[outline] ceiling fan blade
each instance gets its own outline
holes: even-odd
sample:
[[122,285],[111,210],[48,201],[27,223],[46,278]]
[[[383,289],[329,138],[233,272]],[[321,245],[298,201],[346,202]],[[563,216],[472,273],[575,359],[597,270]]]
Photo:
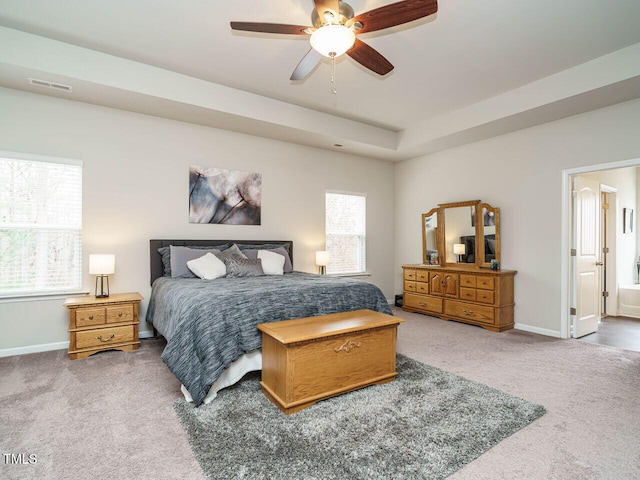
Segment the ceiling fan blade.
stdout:
[[338,18],[340,10],[339,9],[339,0],[314,0],[315,7],[318,14],[321,19],[325,18],[324,17],[324,12],[328,10],[334,13],[336,19]]
[[269,23],[243,22],[230,22],[230,25],[233,30],[267,33],[302,35],[309,35],[314,29],[314,27],[293,25]]
[[363,26],[357,33],[363,33],[375,31],[407,23],[427,16],[437,12],[438,8],[437,0],[406,0],[381,7],[361,14],[348,21],[347,26],[350,26],[356,22],[360,22]]
[[304,56],[295,69],[290,78],[292,81],[302,80],[308,76],[317,66],[320,62],[323,56],[319,52],[312,48],[311,48],[308,53]]
[[393,70],[394,66],[383,56],[376,50],[367,44],[356,38],[354,45],[351,49],[346,52],[351,58],[370,70],[380,75],[385,75]]

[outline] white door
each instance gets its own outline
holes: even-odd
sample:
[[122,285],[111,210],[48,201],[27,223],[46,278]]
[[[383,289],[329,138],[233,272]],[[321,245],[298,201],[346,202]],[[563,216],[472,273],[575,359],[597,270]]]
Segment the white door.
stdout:
[[601,264],[600,259],[600,186],[598,181],[578,176],[574,180],[575,202],[575,247],[576,251],[575,276],[576,313],[574,320],[573,337],[578,338],[597,331],[600,318],[600,274],[599,269]]

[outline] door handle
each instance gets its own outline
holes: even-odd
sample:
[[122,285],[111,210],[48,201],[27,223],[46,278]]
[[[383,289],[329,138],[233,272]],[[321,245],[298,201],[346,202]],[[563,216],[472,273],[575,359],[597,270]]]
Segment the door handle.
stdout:
[[594,264],[597,266],[601,266],[605,264],[604,263],[600,261],[598,261]]

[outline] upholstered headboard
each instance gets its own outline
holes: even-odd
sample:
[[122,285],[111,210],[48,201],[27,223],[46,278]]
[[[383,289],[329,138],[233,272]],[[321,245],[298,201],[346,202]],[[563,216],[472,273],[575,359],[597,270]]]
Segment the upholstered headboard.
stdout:
[[293,242],[286,240],[210,240],[160,239],[152,239],[150,242],[150,281],[151,285],[158,277],[163,277],[163,270],[162,257],[157,248],[172,246],[208,246],[213,247],[230,243],[250,245],[260,245],[264,244],[277,245],[282,245],[288,252],[290,258],[293,264]]

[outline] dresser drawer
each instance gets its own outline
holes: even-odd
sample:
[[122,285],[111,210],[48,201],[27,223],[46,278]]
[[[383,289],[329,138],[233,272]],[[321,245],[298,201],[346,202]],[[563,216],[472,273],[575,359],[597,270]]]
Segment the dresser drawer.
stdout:
[[461,287],[460,290],[460,299],[470,301],[476,301],[477,297],[477,293],[476,295],[477,290],[473,288],[465,288]]
[[406,269],[404,271],[404,279],[407,280],[411,280],[415,281],[416,279],[416,270]]
[[417,293],[428,294],[429,292],[429,285],[428,283],[418,282],[416,284],[416,291]]
[[134,317],[134,306],[130,304],[127,305],[111,306],[106,307],[106,323],[118,323],[129,322],[133,321]]
[[79,331],[75,333],[76,345],[76,349],[82,349],[94,347],[108,348],[110,344],[114,345],[126,342],[132,342],[134,339],[134,325],[127,325],[129,326],[113,327],[91,330]]
[[439,298],[427,297],[427,296],[412,294],[406,294],[404,300],[404,305],[408,307],[419,309],[436,313],[443,313],[443,299]]
[[451,301],[445,301],[444,309],[444,313],[453,316],[463,319],[469,319],[484,323],[494,323],[494,309],[491,307],[477,305],[468,303]]
[[476,301],[483,303],[490,304],[494,304],[495,302],[495,295],[493,291],[485,290],[477,290],[476,293]]
[[416,273],[416,280],[422,282],[428,282],[429,280],[429,272],[424,270],[418,270]]
[[102,308],[80,308],[76,309],[76,327],[94,326],[101,325],[105,323],[105,310],[102,306]]
[[494,288],[494,278],[488,277],[478,277],[477,282],[477,289],[493,290]]
[[405,280],[404,283],[404,291],[415,292],[416,290],[416,282],[414,281],[409,281]]
[[473,275],[469,275],[461,274],[460,277],[460,286],[462,287],[466,287],[475,288],[477,284],[477,277]]

